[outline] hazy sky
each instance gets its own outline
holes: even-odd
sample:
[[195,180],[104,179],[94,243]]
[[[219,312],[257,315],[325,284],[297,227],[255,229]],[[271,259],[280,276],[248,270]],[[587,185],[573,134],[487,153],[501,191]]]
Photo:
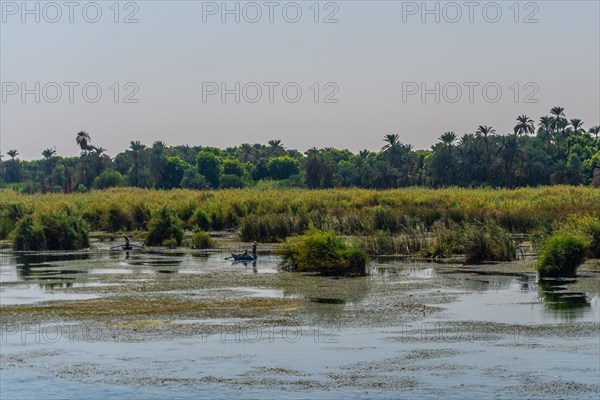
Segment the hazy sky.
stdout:
[[[479,124],[493,125],[499,133],[510,132],[519,113],[538,119],[554,105],[565,106],[567,118],[582,118],[585,128],[600,124],[600,1],[472,2],[428,2],[426,14],[422,2],[368,1],[227,2],[228,15],[222,2],[182,1],[156,1],[116,2],[27,2],[28,14],[20,2],[1,0],[0,65],[2,86],[0,152],[16,148],[24,159],[39,158],[42,150],[54,146],[61,155],[79,154],[73,137],[82,129],[91,134],[93,144],[107,148],[111,156],[125,149],[131,140],[223,147],[279,139],[288,147],[300,149],[329,146],[354,150],[381,148],[384,134],[395,133],[416,148],[429,148],[444,131],[473,132]],[[423,100],[422,89],[428,90]]]

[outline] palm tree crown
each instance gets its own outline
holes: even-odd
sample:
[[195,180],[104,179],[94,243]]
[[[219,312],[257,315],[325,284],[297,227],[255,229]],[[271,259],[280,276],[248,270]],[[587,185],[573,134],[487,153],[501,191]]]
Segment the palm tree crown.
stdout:
[[76,136],[76,142],[83,152],[88,152],[91,141],[91,137],[88,133],[84,131],[80,131]]
[[17,156],[19,153],[16,149],[12,149],[12,150],[7,151],[7,155],[11,157],[11,160],[15,161],[14,160]]
[[514,127],[514,133],[517,134],[533,134],[535,130],[534,125],[534,121],[527,116],[526,115],[522,115],[517,117],[518,124]]

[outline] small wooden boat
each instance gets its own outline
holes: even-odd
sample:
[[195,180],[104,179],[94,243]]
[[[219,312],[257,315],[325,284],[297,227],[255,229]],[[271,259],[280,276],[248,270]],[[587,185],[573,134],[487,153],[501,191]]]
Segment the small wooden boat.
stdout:
[[248,254],[236,254],[232,253],[231,256],[235,261],[252,261],[256,260],[256,257],[252,255]]

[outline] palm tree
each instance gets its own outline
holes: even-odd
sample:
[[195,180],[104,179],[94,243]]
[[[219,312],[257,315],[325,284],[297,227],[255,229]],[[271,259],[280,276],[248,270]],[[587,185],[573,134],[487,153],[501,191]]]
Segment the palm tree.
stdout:
[[439,140],[441,140],[444,144],[450,148],[456,140],[458,136],[452,131],[448,131],[450,132],[446,132],[440,136]]
[[553,134],[552,133],[552,130],[553,118],[549,116],[544,116],[540,118],[540,121],[538,125],[538,133],[545,133],[549,135]]
[[384,136],[384,141],[386,144],[380,150],[385,151],[391,148],[395,148],[400,145],[401,145],[398,134],[388,134]]
[[492,126],[480,125],[476,131],[476,135],[479,140],[483,140],[485,148],[486,159],[485,176],[487,181],[489,177],[489,169],[491,165],[491,150],[489,142],[489,136],[495,134],[496,132]]
[[550,111],[551,114],[555,116],[555,118],[558,118],[565,117],[564,110],[565,110],[564,107],[556,106],[557,107],[553,107]]
[[101,147],[91,146],[88,149],[93,152],[96,157],[100,158],[106,151],[106,149]]
[[18,154],[19,156],[19,152],[17,150],[13,149],[8,151],[7,150],[7,155],[11,157],[11,161],[14,162]]
[[552,124],[551,126],[553,130],[553,134],[555,135],[562,132],[562,131],[567,125],[564,111],[563,107],[556,106],[550,110],[550,114],[552,114]]
[[535,130],[534,125],[534,121],[527,116],[526,115],[522,115],[517,117],[518,124],[514,127],[514,133],[517,134],[533,134]]
[[593,134],[595,135],[595,139],[597,140],[600,133],[600,126],[593,126],[593,127],[589,129],[589,133]]
[[584,133],[585,131],[583,128],[583,121],[580,119],[571,119],[570,122],[571,128],[569,128],[569,132],[573,134],[578,135]]
[[517,135],[509,135],[505,136],[502,136],[500,141],[501,145],[500,151],[500,155],[504,161],[505,167],[506,184],[509,189],[512,188],[513,168],[514,162],[518,152],[519,145]]
[[166,148],[166,144],[161,141],[155,141],[152,146],[150,150],[149,162],[150,168],[150,174],[152,178],[154,187],[159,188],[161,187],[164,171],[165,166],[167,161],[165,152]]
[[91,138],[89,134],[88,133],[84,131],[80,131],[76,136],[76,141],[77,145],[81,148],[82,152],[84,152],[87,154],[91,142]]
[[56,151],[55,149],[47,148],[42,152],[42,156],[46,159],[49,159],[55,155],[56,155]]
[[268,143],[273,149],[277,149],[282,147],[282,142],[281,140],[277,140],[273,139],[275,140],[269,140]]
[[452,162],[453,164],[452,155],[452,146],[458,137],[452,130],[441,135],[439,139],[443,142],[445,146],[448,150],[448,164],[446,168],[446,184],[450,184],[452,173]]
[[144,145],[138,140],[139,141],[131,141],[130,144],[130,151],[131,149],[133,155],[134,171],[134,186],[138,187],[138,178],[139,162],[140,154],[142,153],[146,146]]

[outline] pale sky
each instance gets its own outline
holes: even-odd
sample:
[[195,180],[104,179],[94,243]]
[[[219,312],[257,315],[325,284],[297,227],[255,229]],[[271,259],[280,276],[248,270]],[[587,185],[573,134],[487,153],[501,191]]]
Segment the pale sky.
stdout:
[[[147,1],[121,2],[117,16],[114,1],[76,2],[70,7],[62,2],[27,2],[29,13],[17,2],[1,0],[0,61],[2,89],[0,124],[0,151],[19,149],[21,159],[40,158],[42,150],[54,146],[61,155],[76,155],[75,134],[82,129],[91,134],[93,144],[104,147],[112,156],[125,149],[133,139],[149,144],[159,139],[170,145],[184,144],[222,147],[281,139],[285,146],[305,151],[312,146],[379,150],[384,134],[399,133],[401,140],[418,148],[429,148],[443,132],[452,130],[459,134],[475,131],[478,125],[493,125],[499,133],[510,132],[518,115],[527,114],[536,121],[553,106],[565,106],[567,117],[583,119],[585,128],[600,124],[600,1],[588,1],[486,2],[427,2],[431,14],[423,13],[422,2],[381,1],[291,2],[227,2],[227,7],[240,13],[226,14],[221,2],[183,1]],[[99,87],[102,93],[97,102],[92,102]],[[430,90],[422,103],[421,89]],[[492,102],[499,87],[502,97]],[[128,94],[137,103],[124,102]],[[303,94],[293,103],[298,88]],[[228,90],[222,103],[221,89]],[[124,24],[126,17],[137,22]]]

